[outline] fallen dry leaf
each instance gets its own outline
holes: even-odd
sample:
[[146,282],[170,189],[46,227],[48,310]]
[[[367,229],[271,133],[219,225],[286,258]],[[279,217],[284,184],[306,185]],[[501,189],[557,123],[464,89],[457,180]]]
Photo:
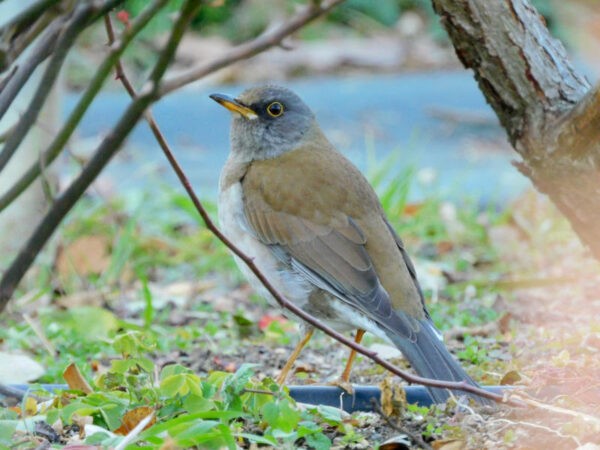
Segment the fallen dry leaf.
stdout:
[[411,442],[408,436],[404,434],[400,434],[402,435],[395,436],[382,443],[379,447],[380,450],[407,450],[411,448]]
[[423,203],[409,203],[405,205],[403,212],[404,215],[409,216],[413,216],[423,207]]
[[[141,406],[127,412],[123,417],[121,426],[113,432],[116,434],[122,435],[126,435],[132,430],[144,419],[150,415],[154,413],[154,409],[150,407],[146,406]],[[146,429],[153,425],[156,421],[155,415],[152,418],[144,428]]]
[[56,269],[60,276],[66,277],[74,274],[80,276],[86,276],[94,274],[100,274],[107,269],[110,263],[110,243],[107,237],[99,235],[90,235],[81,237],[64,247],[59,247],[55,262]]
[[75,364],[71,363],[65,370],[63,373],[63,377],[67,383],[70,389],[79,390],[87,394],[89,394],[93,392],[92,388],[87,382]]
[[380,383],[381,395],[381,402],[383,413],[389,417],[401,417],[406,409],[406,393],[400,384],[394,382],[393,377],[387,377]]
[[431,443],[432,448],[435,450],[461,450],[466,448],[466,442],[462,440],[438,440]]
[[501,378],[500,385],[513,385],[518,382],[522,380],[522,378],[520,374],[516,370],[512,370],[508,372]]

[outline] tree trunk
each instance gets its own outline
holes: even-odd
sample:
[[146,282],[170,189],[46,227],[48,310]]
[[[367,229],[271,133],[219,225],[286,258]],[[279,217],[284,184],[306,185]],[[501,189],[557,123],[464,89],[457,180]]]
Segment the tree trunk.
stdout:
[[546,193],[567,218],[583,243],[588,246],[596,258],[600,259],[600,86],[591,89],[588,81],[573,68],[562,44],[551,36],[545,25],[544,20],[527,0],[432,0],[433,6],[450,36],[458,56],[465,67],[472,69],[481,90],[496,113],[511,143],[522,159],[514,164],[542,192]]

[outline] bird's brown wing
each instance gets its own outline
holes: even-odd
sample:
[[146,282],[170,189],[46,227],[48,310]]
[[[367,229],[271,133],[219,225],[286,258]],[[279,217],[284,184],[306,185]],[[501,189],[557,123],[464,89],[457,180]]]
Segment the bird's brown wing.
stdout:
[[[293,178],[295,165],[275,168],[277,173],[266,176],[268,170],[274,169],[266,163],[253,165],[243,178],[244,210],[247,227],[260,241],[269,246],[277,257],[317,286],[328,291],[383,327],[413,342],[420,327],[418,319],[424,318],[419,299],[416,308],[399,308],[391,302],[390,296],[382,284],[377,268],[369,252],[377,240],[371,226],[374,222],[380,223],[379,230],[389,238],[382,247],[396,247],[377,204],[370,212],[379,217],[371,217],[358,207],[352,207],[353,201],[351,193],[341,191],[336,183],[322,183],[319,187],[306,192],[291,189],[292,183],[277,182],[278,174],[285,173]],[[388,265],[399,265],[404,263],[397,249],[390,249],[395,256],[395,261],[386,261]],[[326,210],[323,199],[324,195],[334,196],[333,207]],[[307,172],[301,181],[303,186],[311,186],[312,177]],[[415,291],[407,269],[403,268],[407,278],[406,289]],[[356,220],[349,214],[348,210],[356,212]],[[287,198],[288,202],[280,202],[281,197]],[[387,269],[394,273],[394,268]]]
[[245,212],[247,223],[257,238],[270,247],[274,254],[291,268],[302,274],[313,284],[331,293],[376,322],[413,341],[419,325],[408,316],[396,313],[392,308],[389,297],[379,280],[365,247],[365,237],[352,218],[347,218],[346,224],[335,228],[316,224],[304,219],[279,212],[268,212],[255,208],[251,205],[246,205]]

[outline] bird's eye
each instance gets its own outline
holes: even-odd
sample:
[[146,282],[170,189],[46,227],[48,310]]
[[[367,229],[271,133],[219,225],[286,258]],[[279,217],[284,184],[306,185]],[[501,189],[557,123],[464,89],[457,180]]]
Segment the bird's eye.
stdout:
[[267,111],[270,116],[274,117],[278,117],[282,115],[284,111],[284,109],[283,105],[279,102],[271,102],[267,107]]

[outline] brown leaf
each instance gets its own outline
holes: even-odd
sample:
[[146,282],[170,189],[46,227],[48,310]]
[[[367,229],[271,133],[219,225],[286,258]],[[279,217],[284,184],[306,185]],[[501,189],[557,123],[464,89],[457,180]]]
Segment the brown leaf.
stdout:
[[411,442],[408,436],[404,434],[395,436],[382,443],[379,447],[380,450],[407,450],[411,448]]
[[410,216],[414,216],[423,206],[423,203],[410,203],[406,204],[403,211],[404,215]]
[[509,312],[505,312],[498,320],[498,325],[499,331],[503,334],[505,334],[509,332],[511,328],[511,321],[513,320],[513,316]]
[[400,384],[394,383],[394,379],[391,377],[387,377],[380,383],[382,411],[389,417],[396,416],[401,417],[406,407],[406,393]]
[[294,374],[301,373],[316,373],[317,371],[314,365],[309,363],[301,362],[296,362],[293,372]]
[[451,241],[441,241],[436,244],[437,252],[441,255],[445,254],[453,250],[454,246],[453,242]]
[[518,382],[522,380],[522,378],[520,374],[516,370],[512,370],[508,372],[501,378],[500,385],[513,385]]
[[87,394],[93,393],[91,386],[87,382],[75,364],[71,363],[65,370],[63,373],[63,377],[67,383],[70,389],[79,390]]
[[120,427],[114,431],[115,434],[126,435],[138,425],[141,421],[147,417],[152,414],[153,416],[151,420],[147,423],[144,429],[146,429],[153,425],[156,421],[154,414],[154,409],[150,407],[146,406],[141,406],[127,412],[122,419],[122,423]]
[[437,440],[433,442],[432,441],[431,445],[434,450],[461,450],[466,448],[466,442],[462,440]]
[[75,274],[79,276],[87,276],[93,274],[100,274],[109,267],[110,259],[110,243],[107,237],[100,235],[89,235],[81,237],[64,247],[59,248],[55,262],[56,269],[61,276],[66,277]]

